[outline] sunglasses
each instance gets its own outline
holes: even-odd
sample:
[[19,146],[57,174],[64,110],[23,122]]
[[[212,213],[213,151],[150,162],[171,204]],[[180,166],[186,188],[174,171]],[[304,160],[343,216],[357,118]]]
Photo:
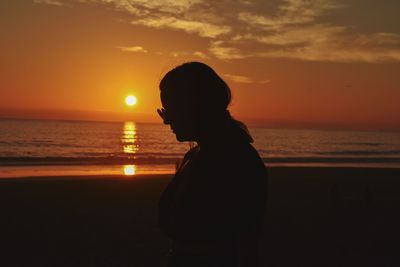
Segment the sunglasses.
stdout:
[[163,120],[164,124],[169,124],[170,122],[169,117],[168,119],[167,110],[166,112],[165,108],[159,108],[161,109],[157,109],[157,112],[161,118]]

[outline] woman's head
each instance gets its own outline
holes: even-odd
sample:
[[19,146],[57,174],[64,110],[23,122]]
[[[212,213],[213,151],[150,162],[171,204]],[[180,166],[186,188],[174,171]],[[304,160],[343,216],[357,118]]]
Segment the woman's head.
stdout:
[[200,129],[205,127],[214,120],[227,115],[227,108],[231,100],[231,93],[229,87],[213,69],[204,63],[196,62],[189,62],[176,67],[168,72],[160,82],[161,98],[162,103],[168,117],[165,124],[170,124],[179,141],[195,141]]

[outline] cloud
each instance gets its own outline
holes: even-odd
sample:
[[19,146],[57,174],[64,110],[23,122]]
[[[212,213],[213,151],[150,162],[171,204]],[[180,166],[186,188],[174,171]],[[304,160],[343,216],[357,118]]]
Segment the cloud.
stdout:
[[249,77],[241,75],[225,74],[222,75],[226,77],[236,83],[242,83],[249,84],[253,83],[266,84],[271,82],[271,81],[267,79],[259,81],[256,81]]
[[254,81],[250,78],[246,76],[236,75],[229,74],[225,74],[223,75],[234,82],[239,83],[253,83]]
[[140,19],[131,21],[132,24],[139,25],[144,25],[150,27],[161,29],[166,29],[167,28],[171,29],[182,30],[189,33],[193,33],[197,34],[202,37],[216,38],[221,35],[229,33],[232,29],[228,26],[219,26],[204,22],[180,19],[173,17],[151,17],[149,18]]
[[336,46],[331,47],[321,46],[309,46],[311,47],[306,47],[295,50],[286,50],[284,49],[267,52],[258,53],[252,56],[258,57],[273,58],[281,58],[302,60],[309,61],[343,62],[358,62],[371,63],[394,62],[400,62],[400,51],[397,49],[387,50],[389,49],[377,49],[373,50],[370,48],[363,49],[350,47],[346,49]]
[[375,62],[396,61],[400,61],[400,35],[391,33],[360,34],[348,35],[346,27],[332,26],[319,24],[311,25],[300,28],[290,28],[280,33],[265,35],[252,35],[236,36],[235,40],[253,40],[265,45],[266,50],[249,54],[245,57],[284,58],[311,61],[350,62],[366,62],[371,63]]
[[247,5],[254,5],[256,2],[256,0],[239,0],[240,3]]
[[133,16],[131,19],[130,23],[134,25],[141,25],[158,29],[170,29],[184,31],[191,34],[196,34],[201,37],[214,38],[228,33],[231,31],[231,27],[227,25],[212,24],[212,21],[218,21],[218,15],[213,13],[206,12],[202,12],[200,8],[195,8],[202,4],[204,0],[118,0],[69,0],[90,3],[106,4],[113,6],[118,10],[125,11]]
[[262,80],[257,83],[263,84],[266,84],[271,82],[271,80],[267,79],[263,80]]
[[178,51],[174,51],[176,52],[171,52],[171,55],[174,57],[198,57],[204,59],[208,58],[208,56],[204,53],[200,51],[190,52]]
[[[94,3],[112,6],[119,11],[124,11],[132,15],[131,24],[136,25],[143,25],[151,28],[180,30],[189,33],[198,35],[201,37],[214,38],[231,32],[231,26],[219,24],[213,24],[212,21],[220,21],[219,15],[198,9],[193,9],[204,2],[201,0],[120,0],[64,0],[65,2]],[[61,4],[61,2],[53,0],[33,0],[39,3],[57,3]],[[186,14],[192,14],[192,17]]]
[[237,48],[224,45],[223,41],[213,41],[215,42],[211,42],[209,49],[209,50],[213,55],[219,59],[225,60],[238,59],[242,59],[247,57],[249,56],[244,54]]
[[294,25],[307,23],[312,22],[318,17],[322,15],[329,10],[336,9],[344,7],[343,5],[336,4],[330,0],[316,0],[312,1],[298,0],[284,0],[282,5],[278,7],[278,14],[274,16],[268,16],[260,15],[248,12],[240,12],[238,18],[245,23],[254,26],[260,27],[267,30],[275,30],[280,29],[288,25]]
[[[220,1],[208,0],[32,0],[36,3],[58,5],[84,3],[113,8],[128,15],[123,19],[132,24],[160,30],[171,30],[184,32],[208,40],[207,55],[201,52],[188,53],[187,56],[196,56],[202,58],[210,56],[222,60],[237,60],[249,58],[280,58],[309,61],[350,62],[367,62],[371,63],[393,61],[400,62],[400,33],[382,31],[358,33],[356,25],[347,25],[337,20],[329,19],[333,12],[339,13],[345,9],[358,7],[343,4],[336,0],[277,0],[273,1],[255,0]],[[141,51],[130,50],[126,47],[119,47],[122,51],[139,52],[145,52]],[[170,51],[172,56],[185,52]]]
[[204,59],[208,58],[208,57],[205,53],[198,51],[197,51],[193,53],[193,55]]
[[45,4],[57,6],[61,6],[64,4],[59,1],[53,0],[33,0],[34,3],[41,4]]
[[336,26],[332,26],[320,24],[315,24],[309,26],[290,28],[286,29],[281,32],[276,32],[268,34],[261,35],[255,35],[249,34],[241,36],[236,36],[234,40],[253,40],[263,44],[270,45],[283,46],[304,45],[316,43],[330,42],[334,39],[339,35],[344,33],[345,29],[344,27]]
[[[252,29],[233,37],[230,46],[235,48],[236,54],[242,54],[244,58],[252,57],[271,58],[281,58],[311,61],[354,62],[366,62],[373,63],[391,61],[400,61],[400,34],[383,32],[364,34],[350,32],[349,26],[339,26],[326,23],[318,23],[320,18],[332,10],[347,7],[330,0],[317,0],[313,1],[295,0],[285,0],[278,9],[277,16],[266,16],[248,12],[240,12],[237,18]],[[245,54],[247,48],[240,48],[241,43],[259,43],[258,51],[251,51]],[[214,53],[217,58],[228,59],[227,55],[222,58],[220,53]]]
[[180,13],[185,12],[194,6],[199,4],[203,2],[202,0],[90,0],[93,2],[97,2],[110,3],[115,5],[120,6],[126,7],[128,5],[134,7],[156,11],[164,12],[169,13]]
[[148,51],[142,47],[140,46],[132,46],[128,47],[124,46],[118,46],[115,48],[117,48],[124,52],[134,52],[147,53]]
[[[170,52],[169,54],[174,57],[196,57],[204,59],[208,58],[208,56],[204,53],[200,51],[191,52],[181,51]],[[148,53],[148,50],[147,50],[141,46],[117,46],[116,48],[124,52],[129,52],[144,53]],[[164,55],[164,53],[160,52],[155,52],[154,54],[160,55]]]

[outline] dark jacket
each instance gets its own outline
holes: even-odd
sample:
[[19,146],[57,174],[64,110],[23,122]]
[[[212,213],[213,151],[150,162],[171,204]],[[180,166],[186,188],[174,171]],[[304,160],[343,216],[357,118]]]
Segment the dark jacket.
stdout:
[[267,191],[267,173],[264,163],[252,145],[247,142],[231,142],[227,139],[209,147],[196,147],[187,152],[181,166],[162,194],[159,203],[159,219],[158,224],[168,237],[176,241],[184,243],[208,243],[223,240],[233,240],[241,232],[261,232],[266,207]]

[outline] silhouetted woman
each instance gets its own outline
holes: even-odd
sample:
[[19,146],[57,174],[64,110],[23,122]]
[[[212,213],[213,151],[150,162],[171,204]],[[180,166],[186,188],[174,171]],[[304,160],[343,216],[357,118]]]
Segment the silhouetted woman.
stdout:
[[170,125],[178,141],[194,141],[198,144],[186,153],[182,163],[160,198],[159,207],[159,226],[171,240],[171,246],[168,267],[194,267],[198,266],[217,267],[227,266],[231,267],[240,266],[250,267],[257,266],[258,258],[258,247],[266,201],[266,189],[267,183],[266,170],[263,162],[251,144],[253,140],[244,124],[233,119],[227,109],[231,99],[230,87],[208,65],[197,62],[189,62],[174,68],[165,75],[160,84],[162,109],[157,110],[165,124]]

